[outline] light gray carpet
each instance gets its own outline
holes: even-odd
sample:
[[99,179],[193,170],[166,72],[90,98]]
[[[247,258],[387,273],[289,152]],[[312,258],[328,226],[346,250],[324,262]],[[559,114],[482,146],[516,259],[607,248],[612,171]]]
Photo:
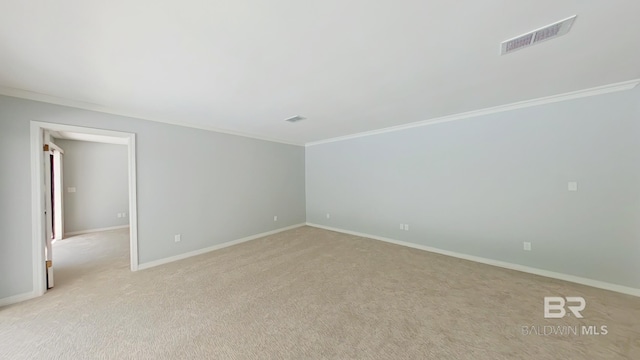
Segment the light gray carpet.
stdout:
[[[77,237],[55,244],[57,287],[42,297],[0,309],[0,359],[449,359],[640,359],[640,299],[615,293],[479,264],[376,241],[308,227],[303,227],[189,259],[134,273],[128,271],[128,233],[122,230]],[[588,303],[583,318],[543,319],[543,296],[584,296]],[[522,335],[521,327],[528,325],[583,325],[607,325],[609,333],[605,336]]]

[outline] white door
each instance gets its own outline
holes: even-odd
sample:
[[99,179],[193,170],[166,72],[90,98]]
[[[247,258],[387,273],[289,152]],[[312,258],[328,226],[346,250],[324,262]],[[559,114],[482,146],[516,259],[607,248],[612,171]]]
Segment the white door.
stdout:
[[54,242],[63,239],[64,231],[64,223],[63,191],[62,193],[63,183],[62,164],[64,151],[54,144],[50,144],[50,149],[53,153],[52,164],[53,168],[51,172],[52,176],[51,190],[53,193],[51,198],[53,203],[52,204],[52,228],[53,232],[52,237]]
[[46,264],[45,264],[47,284],[47,289],[52,288],[54,284],[53,279],[52,252],[52,239],[53,235],[52,231],[53,221],[52,196],[51,187],[52,181],[51,172],[52,168],[51,166],[53,153],[49,144],[45,143],[43,150],[44,150],[43,158],[44,174],[45,217],[46,221],[45,228],[45,258]]

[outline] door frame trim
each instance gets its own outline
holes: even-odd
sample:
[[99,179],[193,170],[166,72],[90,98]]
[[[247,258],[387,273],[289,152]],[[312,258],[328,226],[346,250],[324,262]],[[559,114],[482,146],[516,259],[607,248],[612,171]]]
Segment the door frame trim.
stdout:
[[138,271],[138,241],[137,218],[137,210],[136,139],[135,134],[131,133],[51,123],[35,121],[30,121],[31,162],[32,224],[32,245],[33,291],[35,296],[42,296],[46,291],[45,261],[44,263],[45,229],[44,177],[43,170],[44,152],[42,151],[44,144],[44,131],[72,132],[100,136],[104,139],[113,138],[113,143],[127,145],[128,149],[128,170],[129,204],[130,242],[130,265],[131,271]]

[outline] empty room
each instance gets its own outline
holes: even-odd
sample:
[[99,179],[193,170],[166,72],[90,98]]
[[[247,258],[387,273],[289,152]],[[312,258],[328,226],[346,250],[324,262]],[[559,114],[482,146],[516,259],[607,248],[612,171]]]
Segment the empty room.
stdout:
[[630,1],[306,1],[80,1],[34,2],[1,2],[0,17],[0,359],[640,359],[640,38],[640,2]]

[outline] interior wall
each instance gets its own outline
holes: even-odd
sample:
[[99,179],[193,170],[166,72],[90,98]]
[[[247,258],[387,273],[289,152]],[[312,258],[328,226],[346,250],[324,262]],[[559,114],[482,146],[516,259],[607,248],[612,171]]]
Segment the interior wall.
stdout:
[[[306,147],[307,221],[311,223],[399,240],[455,252],[633,287],[640,288],[640,105],[640,87],[632,90],[549,104],[456,121]],[[568,182],[578,182],[578,192],[568,192]],[[532,251],[523,251],[523,242],[531,242]],[[400,223],[409,225],[409,231],[400,230]]]
[[[64,227],[66,233],[128,225],[129,221],[128,166],[128,149],[126,145],[121,145],[82,141],[55,139],[55,143],[65,151],[62,163],[63,167]],[[76,192],[68,192],[69,188],[74,188]],[[126,216],[118,217],[123,212]]]
[[[0,281],[0,299],[32,291],[31,216],[30,166],[29,129],[25,129],[21,122],[14,122],[2,115],[5,109],[0,105],[0,169],[0,227],[2,234],[0,241]],[[0,96],[0,104],[3,100]]]
[[[30,140],[30,120],[135,133],[137,151],[138,239],[139,263],[142,264],[288,226],[305,222],[304,147],[283,144],[190,128],[83,110],[4,96],[0,96],[0,197],[0,228],[4,232],[0,244],[0,299],[33,291],[32,254]],[[182,242],[174,242],[174,234],[181,234]],[[274,223],[273,216],[278,215],[278,221]]]

